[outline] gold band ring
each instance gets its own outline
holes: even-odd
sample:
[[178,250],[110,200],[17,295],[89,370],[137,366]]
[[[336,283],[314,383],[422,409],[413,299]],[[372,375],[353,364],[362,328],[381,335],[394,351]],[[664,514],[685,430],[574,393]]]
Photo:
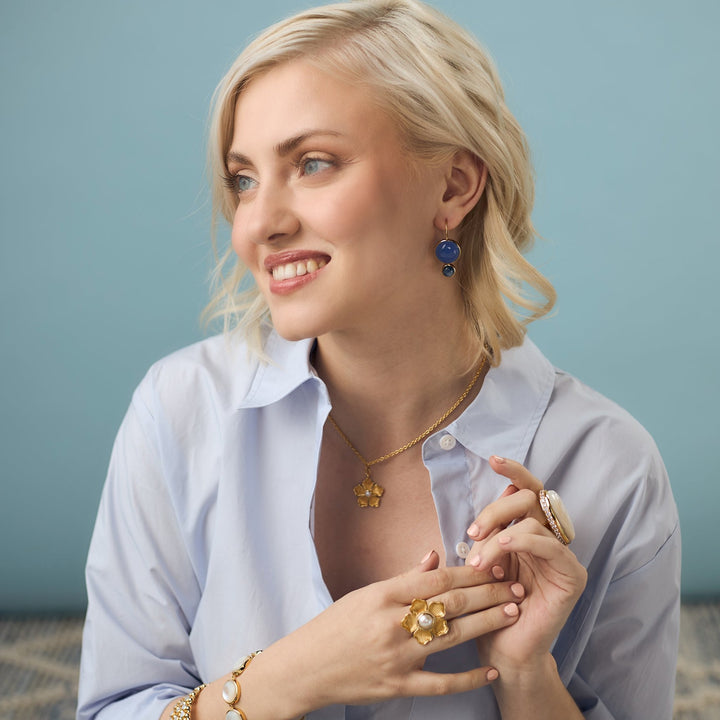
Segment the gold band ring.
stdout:
[[436,637],[443,636],[449,632],[449,625],[445,617],[446,612],[444,604],[440,601],[429,602],[422,599],[413,599],[408,612],[404,617],[401,624],[421,645],[426,645]]
[[543,489],[539,492],[538,497],[541,508],[547,520],[547,524],[559,541],[565,545],[569,545],[575,537],[575,532],[573,524],[565,506],[560,497],[554,490],[547,491]]

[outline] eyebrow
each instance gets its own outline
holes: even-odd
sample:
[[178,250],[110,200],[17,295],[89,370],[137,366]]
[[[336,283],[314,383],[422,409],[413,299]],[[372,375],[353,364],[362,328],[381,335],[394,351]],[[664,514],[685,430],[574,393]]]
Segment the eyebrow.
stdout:
[[[279,157],[284,157],[291,153],[307,139],[318,136],[324,136],[339,137],[342,133],[332,130],[319,129],[306,131],[281,142],[274,147],[274,151]],[[225,160],[227,166],[232,162],[243,165],[252,164],[251,160],[245,155],[232,151],[228,151]]]

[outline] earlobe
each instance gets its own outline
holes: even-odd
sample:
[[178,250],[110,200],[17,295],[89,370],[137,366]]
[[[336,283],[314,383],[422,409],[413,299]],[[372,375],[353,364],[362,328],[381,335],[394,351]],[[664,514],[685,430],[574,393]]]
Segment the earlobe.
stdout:
[[450,164],[441,205],[435,223],[439,231],[444,228],[445,223],[452,229],[458,226],[464,218],[475,206],[480,199],[484,191],[488,174],[487,167],[480,158],[466,150],[461,150],[454,155]]

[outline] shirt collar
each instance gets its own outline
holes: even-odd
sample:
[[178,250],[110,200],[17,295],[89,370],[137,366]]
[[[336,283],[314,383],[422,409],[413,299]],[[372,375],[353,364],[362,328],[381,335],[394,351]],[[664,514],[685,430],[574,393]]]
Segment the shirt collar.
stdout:
[[503,352],[500,366],[489,369],[480,392],[459,418],[446,428],[446,432],[450,432],[468,449],[480,457],[487,459],[493,454],[523,462],[526,456],[540,421],[547,407],[554,386],[555,370],[533,342],[526,338],[523,344]]
[[[494,453],[523,463],[540,421],[547,407],[554,386],[555,372],[553,367],[532,341],[526,338],[522,345],[504,351],[500,365],[490,369],[477,396],[457,420],[444,430],[451,433],[470,451],[486,459]],[[290,341],[283,339],[272,329],[263,347],[269,361],[255,360],[255,372],[248,385],[241,389],[234,406],[241,408],[260,407],[272,404],[291,393],[305,382],[317,376],[309,358],[315,340]]]
[[249,408],[266,406],[278,401],[291,393],[306,381],[317,376],[309,358],[315,339],[296,341],[285,340],[272,329],[264,342],[263,349],[267,359],[255,359],[255,371],[248,385],[240,389],[234,405],[239,408]]

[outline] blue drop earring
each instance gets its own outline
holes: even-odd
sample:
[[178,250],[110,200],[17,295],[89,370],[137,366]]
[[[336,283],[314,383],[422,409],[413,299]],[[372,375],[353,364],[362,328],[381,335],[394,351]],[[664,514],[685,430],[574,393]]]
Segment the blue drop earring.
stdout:
[[439,241],[435,249],[435,254],[438,260],[443,263],[442,274],[446,277],[451,277],[455,274],[456,270],[453,263],[457,261],[461,253],[461,249],[458,243],[448,237],[447,222],[445,228],[444,238]]

